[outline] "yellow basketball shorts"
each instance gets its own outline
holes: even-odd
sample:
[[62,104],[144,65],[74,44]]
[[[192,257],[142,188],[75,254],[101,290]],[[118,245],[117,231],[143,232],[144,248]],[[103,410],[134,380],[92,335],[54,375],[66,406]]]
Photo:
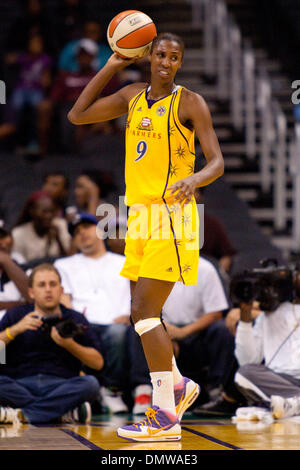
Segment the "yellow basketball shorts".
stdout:
[[130,207],[127,225],[125,252],[126,260],[120,274],[133,281],[137,281],[139,277],[149,278],[173,282],[180,281],[186,284],[197,284],[199,253],[199,217],[195,199],[185,205],[161,203],[145,205],[135,205]]

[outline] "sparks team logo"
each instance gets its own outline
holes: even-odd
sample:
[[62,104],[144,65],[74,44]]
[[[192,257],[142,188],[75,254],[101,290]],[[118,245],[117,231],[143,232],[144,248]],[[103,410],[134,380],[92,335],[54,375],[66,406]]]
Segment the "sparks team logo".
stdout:
[[156,111],[156,114],[159,116],[163,116],[166,112],[167,110],[165,106],[159,106]]
[[145,130],[149,131],[153,130],[153,127],[151,118],[145,117],[144,117],[140,123],[137,127],[137,128],[141,130]]

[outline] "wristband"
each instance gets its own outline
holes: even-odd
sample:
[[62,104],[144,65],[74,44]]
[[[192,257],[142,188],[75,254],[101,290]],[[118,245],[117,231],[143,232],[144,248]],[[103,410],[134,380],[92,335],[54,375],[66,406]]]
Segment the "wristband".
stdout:
[[14,340],[16,338],[12,336],[10,332],[9,327],[8,329],[7,327],[5,331],[7,336],[10,340]]

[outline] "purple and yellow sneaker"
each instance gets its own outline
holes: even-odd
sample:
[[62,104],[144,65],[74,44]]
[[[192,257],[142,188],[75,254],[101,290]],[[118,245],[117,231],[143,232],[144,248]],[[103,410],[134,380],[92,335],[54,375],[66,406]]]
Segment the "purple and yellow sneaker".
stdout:
[[182,381],[174,387],[175,403],[177,417],[179,422],[180,422],[184,413],[192,404],[196,400],[200,393],[200,386],[190,379],[183,377]]
[[156,406],[151,407],[153,408],[148,408],[146,412],[146,417],[143,421],[130,425],[123,426],[117,429],[117,434],[119,437],[133,441],[143,442],[168,441],[176,441],[181,439],[181,428],[176,415],[174,415],[167,411]]

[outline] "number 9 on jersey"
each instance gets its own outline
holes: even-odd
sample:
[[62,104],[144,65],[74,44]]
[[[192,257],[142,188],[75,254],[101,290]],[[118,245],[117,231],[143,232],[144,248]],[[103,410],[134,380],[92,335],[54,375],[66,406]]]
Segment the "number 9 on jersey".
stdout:
[[147,151],[147,143],[144,141],[139,141],[136,148],[136,151],[138,155],[136,159],[134,161],[136,162],[142,158],[143,158]]

